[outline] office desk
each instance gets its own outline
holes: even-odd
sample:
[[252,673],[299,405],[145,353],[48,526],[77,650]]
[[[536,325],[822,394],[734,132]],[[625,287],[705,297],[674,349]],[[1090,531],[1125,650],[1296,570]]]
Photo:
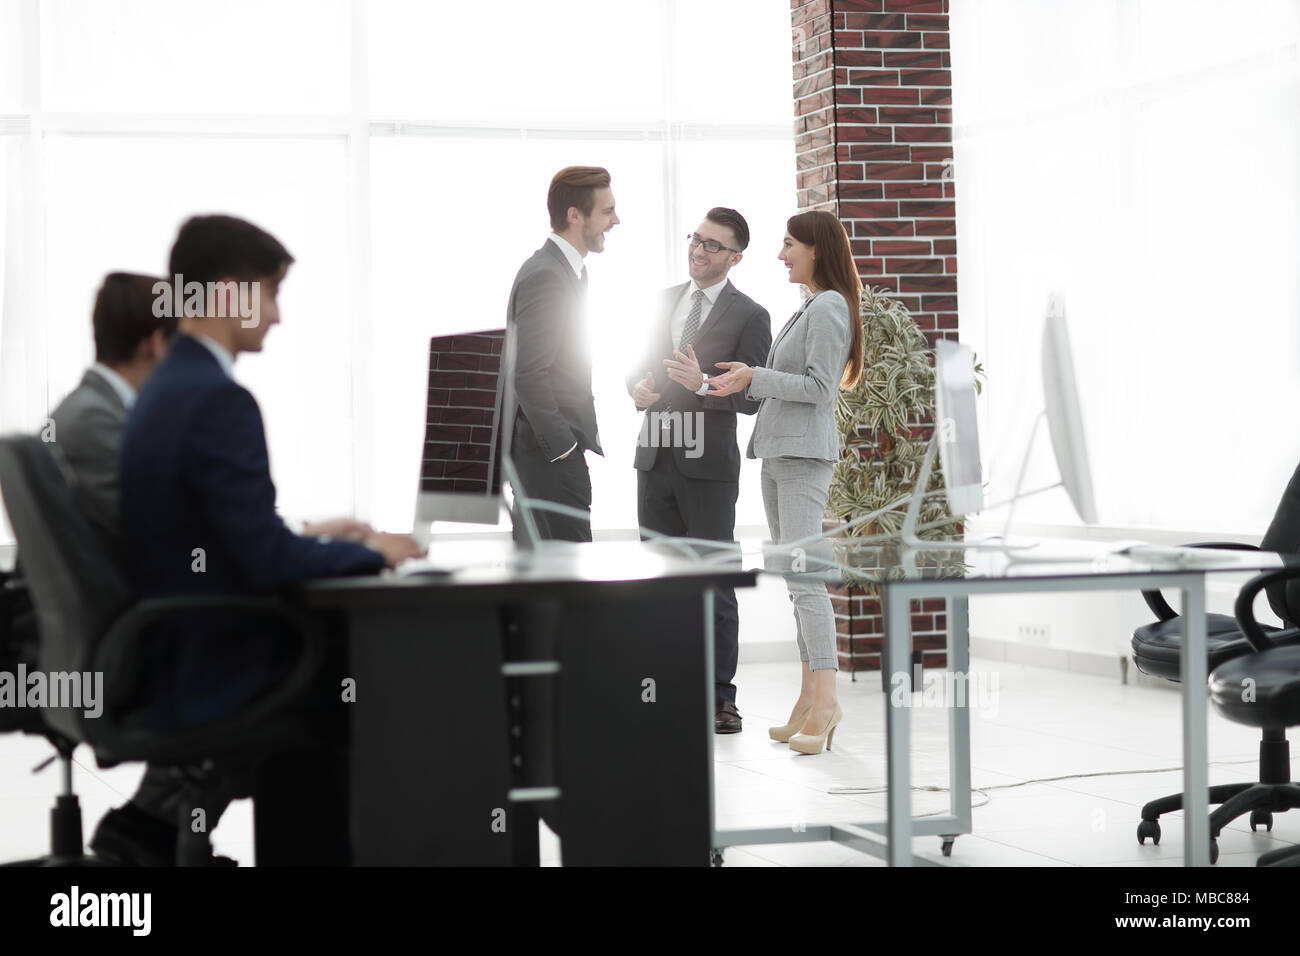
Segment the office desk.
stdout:
[[1207,662],[1205,619],[1205,576],[1210,573],[1253,572],[1280,566],[1284,559],[1273,553],[1222,551],[1202,555],[1196,567],[1158,559],[1137,560],[1109,553],[1103,548],[1071,548],[1044,541],[1039,547],[1016,555],[965,548],[954,549],[958,567],[939,572],[923,567],[928,553],[906,550],[862,559],[864,566],[879,569],[863,575],[881,586],[885,630],[884,667],[890,688],[904,688],[904,693],[886,693],[887,821],[809,826],[799,833],[774,829],[727,830],[714,832],[715,849],[733,845],[831,839],[901,866],[929,862],[912,856],[911,841],[914,835],[940,835],[946,857],[956,837],[971,832],[969,697],[949,709],[950,813],[946,816],[913,819],[911,805],[910,742],[911,680],[911,600],[938,597],[946,598],[948,634],[946,673],[969,676],[969,638],[967,600],[970,595],[1167,588],[1181,591],[1185,646],[1181,661],[1183,744],[1185,865],[1209,865],[1208,778],[1206,734]]
[[[504,542],[465,552],[465,567],[450,577],[333,578],[304,585],[300,598],[308,608],[345,614],[356,699],[352,711],[354,861],[360,864],[506,864],[536,860],[536,803],[557,797],[564,824],[560,835],[564,865],[664,864],[707,865],[710,852],[713,695],[712,586],[753,587],[754,571],[701,566],[662,546],[633,542],[551,543],[532,555]],[[520,725],[514,681],[555,680],[556,781],[521,781],[513,730]],[[529,621],[528,608],[552,608],[557,635],[555,661],[511,661],[512,635]],[[435,544],[434,558],[447,562],[449,553]]]

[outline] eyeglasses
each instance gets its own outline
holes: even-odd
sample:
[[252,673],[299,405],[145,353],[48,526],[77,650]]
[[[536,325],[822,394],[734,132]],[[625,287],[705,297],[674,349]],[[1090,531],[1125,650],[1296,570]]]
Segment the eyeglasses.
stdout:
[[691,249],[701,245],[707,253],[714,254],[723,250],[739,253],[743,250],[727,247],[714,240],[708,240],[702,239],[697,233],[692,233],[687,236]]

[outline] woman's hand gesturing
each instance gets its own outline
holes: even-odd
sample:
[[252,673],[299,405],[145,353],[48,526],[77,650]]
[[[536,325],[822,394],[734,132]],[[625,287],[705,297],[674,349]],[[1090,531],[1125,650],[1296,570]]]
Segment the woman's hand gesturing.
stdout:
[[717,362],[716,367],[729,370],[721,375],[709,379],[708,384],[710,390],[709,394],[720,397],[736,393],[748,387],[753,378],[753,368],[741,362]]

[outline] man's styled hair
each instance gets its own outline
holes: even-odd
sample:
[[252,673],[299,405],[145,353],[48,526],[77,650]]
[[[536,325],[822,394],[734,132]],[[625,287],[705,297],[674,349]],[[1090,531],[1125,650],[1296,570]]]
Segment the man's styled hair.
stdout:
[[145,275],[116,272],[106,276],[96,295],[92,318],[96,360],[106,365],[124,364],[133,358],[140,343],[158,331],[163,331],[169,339],[177,330],[177,320],[170,309],[165,310],[168,314],[160,317],[154,313],[155,284],[164,280]]
[[590,216],[594,206],[594,194],[596,190],[611,186],[611,177],[608,171],[602,167],[572,166],[563,169],[554,176],[548,189],[547,205],[551,226],[556,233],[561,233],[568,227],[567,214],[569,208],[576,207],[586,216]]
[[277,239],[256,225],[238,218],[224,215],[193,216],[182,225],[170,253],[169,266],[172,277],[181,276],[186,284],[193,281],[205,284],[231,278],[241,281],[254,281],[273,277],[295,260]]
[[735,237],[736,244],[742,252],[748,247],[750,237],[749,228],[745,219],[737,210],[726,207],[715,207],[706,214],[705,219],[714,223],[731,229]]

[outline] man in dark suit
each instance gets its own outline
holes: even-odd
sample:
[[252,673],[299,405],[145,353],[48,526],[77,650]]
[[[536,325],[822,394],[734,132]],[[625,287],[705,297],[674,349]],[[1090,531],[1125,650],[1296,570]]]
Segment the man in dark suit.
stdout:
[[[123,545],[128,579],[142,597],[269,592],[312,578],[374,572],[420,553],[410,536],[381,534],[355,522],[337,521],[313,530],[333,536],[323,540],[292,533],[278,515],[262,419],[256,399],[232,378],[233,363],[240,352],[259,352],[269,329],[280,321],[276,294],[293,258],[275,238],[249,222],[225,216],[202,216],[184,223],[170,254],[170,272],[180,289],[197,282],[207,293],[200,308],[186,292],[180,334],[142,389],[128,418],[120,460]],[[153,725],[177,729],[231,715],[261,695],[290,670],[294,645],[267,622],[211,612],[168,622],[169,633],[151,639],[142,695]],[[346,841],[345,777],[339,739],[346,725],[338,711],[341,673],[321,674],[303,708],[322,714],[322,735],[339,744],[321,775],[331,778],[326,786],[311,787],[312,763],[296,764],[296,756],[277,763],[284,772],[273,784],[260,781],[255,799],[291,800],[294,784],[302,784],[296,796],[329,823],[325,832],[303,824],[304,862],[339,861]]]
[[[760,405],[739,394],[720,398],[708,395],[707,377],[718,361],[742,361],[750,365],[764,362],[772,342],[770,314],[728,281],[727,274],[740,260],[750,238],[747,223],[736,210],[718,206],[710,211],[689,239],[688,264],[691,281],[665,290],[644,356],[626,380],[637,408],[646,410],[634,462],[638,472],[638,521],[642,528],[661,534],[733,542],[740,462],[736,434],[737,414],[754,414]],[[715,732],[734,733],[743,729],[733,681],[738,660],[738,613],[734,588],[715,590]]]
[[[618,222],[609,173],[601,167],[567,167],[555,175],[548,190],[547,206],[553,231],[544,244],[522,265],[515,279],[508,302],[507,326],[515,331],[514,424],[511,453],[527,497],[554,502],[588,513],[586,519],[537,510],[533,512],[542,539],[592,540],[590,521],[591,485],[584,454],[589,449],[601,455],[591,384],[591,360],[587,351],[583,312],[588,278],[583,260],[589,252],[603,252],[606,233]],[[522,540],[522,519],[516,514],[515,539]]]
[[[584,451],[603,454],[599,443],[584,319],[588,275],[583,261],[589,252],[603,252],[606,233],[619,223],[607,169],[574,165],[561,170],[552,179],[546,199],[552,234],[518,271],[508,300],[507,325],[515,334],[511,455],[526,497],[554,502],[583,513],[581,517],[534,509],[530,512],[542,539],[591,542],[591,484]],[[553,785],[556,778],[555,693],[551,680],[531,680],[519,687],[522,722],[518,726],[533,729],[521,739],[520,785]],[[515,658],[535,660],[554,660],[563,611],[555,602],[535,602],[527,607],[508,651]],[[516,832],[535,833],[535,812],[557,833],[562,833],[558,804],[549,802],[520,808],[516,813]],[[513,517],[515,542],[526,543],[524,515],[516,502]]]

